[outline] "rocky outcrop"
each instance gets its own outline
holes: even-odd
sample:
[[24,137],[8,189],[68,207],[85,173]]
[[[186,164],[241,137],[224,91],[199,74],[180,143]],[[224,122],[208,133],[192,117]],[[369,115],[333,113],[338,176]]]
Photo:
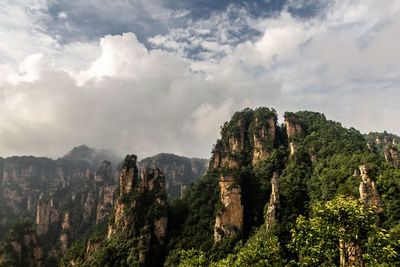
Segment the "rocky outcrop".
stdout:
[[397,150],[392,147],[385,147],[384,152],[384,156],[387,163],[391,163],[394,166],[398,168],[399,166],[399,156]]
[[160,244],[164,244],[164,239],[166,235],[167,231],[167,227],[168,219],[165,215],[164,217],[154,220],[154,234]]
[[271,180],[272,189],[268,206],[266,214],[266,225],[267,229],[271,227],[276,221],[277,211],[278,211],[280,207],[279,192],[278,177],[278,173],[276,172],[275,171]]
[[297,116],[293,113],[285,113],[284,118],[285,123],[286,127],[286,133],[289,140],[290,154],[294,155],[298,150],[296,143],[293,141],[293,137],[303,132],[303,130],[299,122],[299,120]]
[[186,185],[181,184],[183,185],[181,185],[180,195],[180,199],[183,199],[184,193],[186,189]]
[[122,171],[120,177],[120,193],[119,191],[120,196],[121,196],[130,192],[136,185],[137,181],[138,169],[136,165],[137,163],[137,159],[136,155],[132,155],[128,157],[130,158],[129,159],[125,159],[124,164],[126,164],[122,166]]
[[53,198],[48,201],[47,201],[43,199],[42,198],[41,203],[39,203],[37,207],[36,218],[36,233],[39,237],[40,236],[47,233],[49,231],[49,227],[57,222],[59,218],[59,213],[57,209],[55,208]]
[[377,190],[376,185],[374,181],[370,179],[369,174],[372,168],[368,165],[362,165],[359,167],[362,180],[359,187],[360,198],[364,201],[365,205],[368,209],[375,207],[374,213],[375,213],[376,218],[378,218],[377,214],[383,211],[383,203]]
[[113,184],[109,184],[108,185],[104,185],[104,186],[99,188],[97,199],[98,201],[96,211],[96,224],[98,224],[107,217],[112,209],[113,203],[113,197],[116,186]]
[[296,143],[293,141],[289,143],[290,151],[290,155],[294,155],[298,150]]
[[100,183],[112,180],[112,170],[111,163],[112,162],[104,160],[98,170],[96,172],[94,176],[94,178],[95,182]]
[[166,183],[166,191],[167,195],[170,200],[180,197],[181,189],[182,186],[189,186],[203,176],[206,171],[208,161],[204,159],[194,158],[189,158],[166,153],[162,153],[157,155],[143,159],[138,164],[139,169],[142,173],[146,167],[159,168],[165,177]]
[[243,207],[241,203],[241,189],[239,185],[238,186],[232,176],[221,176],[219,183],[221,190],[220,194],[220,198],[224,208],[217,216],[214,228],[214,241],[216,242],[220,241],[224,237],[231,237],[238,234],[242,232],[243,226]]
[[70,213],[68,212],[67,211],[64,215],[64,217],[61,225],[62,227],[63,232],[61,234],[59,238],[60,244],[60,252],[63,254],[65,254],[69,246],[69,234],[68,234],[71,227],[70,222]]
[[152,248],[155,246],[159,247],[164,245],[168,222],[167,209],[167,199],[165,191],[165,178],[162,173],[158,168],[154,169],[149,167],[145,168],[141,173],[139,178],[136,163],[136,156],[132,155],[128,155],[125,159],[122,165],[123,167],[120,178],[120,189],[119,196],[116,200],[114,206],[114,217],[112,223],[109,224],[107,238],[111,239],[118,233],[122,236],[126,235],[126,238],[137,240],[135,245],[138,249],[137,256],[141,263],[146,264],[152,261],[147,255],[151,255]]
[[0,259],[0,264],[4,264],[1,266],[43,266],[43,252],[39,245],[38,238],[33,230],[32,230],[30,222],[20,222],[13,226],[8,233],[6,240],[2,245]]
[[298,118],[295,114],[291,113],[285,113],[284,118],[285,123],[286,127],[286,132],[289,139],[293,137],[297,134],[299,134],[302,132],[302,128],[299,122]]
[[273,144],[276,134],[277,130],[276,121],[276,117],[271,117],[263,125],[257,117],[255,120],[255,131],[253,135],[253,157],[252,164],[254,165],[260,160],[265,158],[269,156],[272,152],[273,146],[268,146],[265,144]]
[[100,244],[101,242],[99,240],[89,239],[87,245],[85,255],[86,259],[87,258],[89,254],[96,250],[96,249]]

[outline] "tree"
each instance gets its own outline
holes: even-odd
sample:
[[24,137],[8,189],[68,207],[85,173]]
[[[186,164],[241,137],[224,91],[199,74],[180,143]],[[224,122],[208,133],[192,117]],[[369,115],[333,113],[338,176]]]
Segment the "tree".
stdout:
[[365,208],[362,200],[351,197],[340,196],[335,199],[324,204],[320,203],[313,207],[313,218],[307,219],[303,216],[299,216],[296,222],[295,229],[292,230],[292,243],[288,246],[298,254],[298,265],[317,266],[321,265],[328,266],[365,266],[365,263],[372,265],[387,263],[388,264],[392,263],[396,260],[397,254],[395,250],[390,244],[390,236],[382,229],[377,226],[374,217],[373,211]]

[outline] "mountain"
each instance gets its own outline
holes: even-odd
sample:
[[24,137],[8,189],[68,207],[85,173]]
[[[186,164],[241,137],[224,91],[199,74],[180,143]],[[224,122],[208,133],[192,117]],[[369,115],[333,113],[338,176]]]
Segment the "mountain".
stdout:
[[91,148],[86,145],[81,145],[75,147],[65,155],[61,158],[63,159],[75,162],[85,162],[89,164],[93,169],[99,168],[103,161],[106,160],[110,162],[113,166],[117,166],[121,162],[123,158],[116,155],[110,150],[101,149],[97,149]]
[[368,141],[367,146],[372,152],[376,152],[385,157],[385,162],[390,163],[396,167],[399,167],[399,159],[400,141],[400,137],[394,134],[391,134],[386,132],[380,133],[376,132],[372,132],[365,136],[366,140]]
[[[54,160],[48,158],[26,157],[20,157],[0,158],[0,242],[4,241],[0,246],[0,260],[3,256],[7,259],[4,264],[15,264],[15,257],[21,265],[32,260],[32,264],[48,266],[55,266],[61,256],[65,253],[72,243],[97,231],[106,231],[109,215],[113,209],[114,199],[114,193],[118,185],[122,167],[121,162],[113,153],[109,154],[104,150],[98,150],[82,145],[74,148],[62,158]],[[181,191],[181,187],[188,186],[204,174],[206,161],[201,159],[191,159],[170,154],[161,154],[141,161],[141,173],[146,171],[145,161],[150,165],[158,165],[166,171],[165,184],[170,185],[170,197],[179,197]],[[27,245],[20,241],[25,239],[35,240]]]
[[221,136],[213,147],[209,166],[205,175],[186,191],[182,198],[173,200],[170,204],[165,202],[165,178],[158,169],[145,172],[140,178],[136,176],[137,168],[134,160],[126,159],[120,178],[120,186],[106,233],[97,233],[88,239],[74,244],[62,260],[61,266],[163,266],[282,266],[286,264],[299,265],[360,266],[382,264],[394,266],[399,264],[400,242],[400,171],[391,160],[388,164],[384,150],[372,149],[371,138],[362,134],[354,128],[343,128],[340,123],[328,120],[323,114],[307,111],[284,113],[284,123],[279,124],[275,110],[262,107],[255,110],[247,109],[237,112],[221,127]]
[[[0,249],[0,264],[15,266],[15,254],[21,264],[30,257],[30,264],[49,266],[56,263],[62,266],[282,266],[286,265],[319,266],[360,266],[373,265],[396,266],[400,264],[400,171],[396,163],[397,140],[397,136],[384,132],[365,135],[353,128],[344,128],[340,123],[326,119],[323,114],[307,111],[285,112],[283,123],[279,124],[276,110],[264,107],[253,110],[248,108],[235,113],[221,128],[221,135],[212,148],[212,155],[204,176],[195,182],[188,182],[202,172],[192,166],[204,166],[204,160],[195,165],[190,160],[167,154],[158,155],[137,163],[136,155],[128,155],[115,171],[110,172],[107,161],[93,174],[84,170],[91,165],[87,161],[62,159],[58,164],[72,164],[67,176],[57,175],[58,186],[65,189],[75,185],[71,190],[49,189],[36,203],[36,225],[32,229],[24,220],[12,227]],[[28,173],[24,168],[32,169],[29,164],[12,169],[17,182],[7,190],[9,199],[26,186],[18,173]],[[107,203],[100,224],[96,222],[99,199]],[[113,186],[115,198],[104,198],[105,186]],[[177,199],[181,184],[193,183]],[[7,168],[3,168],[3,180],[9,181],[10,173]],[[168,203],[167,189],[173,189]],[[60,262],[54,256],[62,255]],[[78,161],[82,169],[74,166]]]
[[157,155],[143,159],[138,163],[139,170],[143,170],[147,167],[159,168],[162,172],[166,178],[166,192],[169,199],[174,199],[182,196],[183,191],[187,188],[193,183],[203,176],[206,171],[208,162],[206,159],[194,158],[189,158],[167,153],[162,153]]

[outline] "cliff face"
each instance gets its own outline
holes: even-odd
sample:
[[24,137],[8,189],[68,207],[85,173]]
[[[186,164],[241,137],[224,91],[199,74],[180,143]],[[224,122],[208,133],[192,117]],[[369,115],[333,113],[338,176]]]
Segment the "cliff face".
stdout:
[[297,116],[295,114],[291,113],[285,113],[284,117],[284,121],[285,121],[287,135],[289,139],[293,137],[297,134],[299,134],[302,132],[302,128],[299,122],[299,120]]
[[397,168],[400,166],[399,158],[400,142],[400,137],[396,135],[385,132],[382,133],[372,132],[365,136],[366,137],[368,149],[372,152],[376,152],[382,155],[387,163],[391,164]]
[[[84,163],[80,164],[75,164],[62,160],[53,160],[45,158],[25,157],[10,157],[12,158],[0,159],[0,179],[1,183],[0,188],[0,222],[0,232],[4,233],[6,229],[20,217],[30,217],[37,216],[39,221],[43,222],[43,228],[38,230],[40,234],[48,228],[46,221],[53,220],[56,215],[56,211],[52,210],[49,202],[45,205],[42,199],[45,196],[53,195],[58,191],[68,191],[83,179],[89,166]],[[2,234],[0,234],[0,241],[2,238]]]
[[398,168],[399,166],[399,156],[397,150],[394,149],[396,148],[390,147],[385,147],[384,151],[384,155],[386,162],[390,163],[394,166]]
[[278,173],[274,171],[273,178],[271,179],[272,191],[270,197],[269,203],[267,208],[266,217],[266,224],[267,228],[270,228],[276,221],[276,219],[277,213],[280,207],[279,192],[278,177]]
[[362,165],[359,167],[362,180],[359,187],[360,198],[365,202],[365,206],[368,208],[377,207],[374,211],[377,218],[377,214],[382,212],[383,210],[383,203],[378,192],[375,182],[371,180],[369,176],[369,172],[371,171],[371,167],[368,165]]
[[240,186],[236,184],[235,179],[230,176],[221,176],[219,183],[221,190],[220,197],[221,201],[224,206],[224,210],[217,216],[214,228],[214,241],[216,242],[220,241],[224,237],[230,237],[242,232],[243,228],[243,207],[241,203],[241,190]]
[[[264,108],[260,108],[255,111],[247,110],[235,114],[230,122],[225,123],[221,131],[221,139],[217,140],[210,165],[211,170],[218,172],[219,177],[220,195],[220,200],[223,205],[222,209],[218,214],[215,221],[214,230],[214,241],[218,242],[224,237],[231,237],[242,233],[245,222],[245,218],[246,206],[243,206],[243,194],[250,195],[249,191],[243,192],[243,185],[248,191],[248,184],[252,183],[256,183],[255,178],[242,177],[239,170],[245,168],[251,169],[270,156],[276,146],[278,127],[276,123],[277,119],[275,111]],[[247,179],[255,179],[254,181],[246,180]]]
[[143,172],[147,166],[154,168],[159,168],[165,176],[166,182],[166,192],[169,199],[173,199],[181,197],[181,187],[189,187],[191,183],[194,183],[195,181],[203,176],[206,170],[207,160],[203,159],[195,158],[188,158],[166,153],[162,153],[157,155],[143,159],[138,164],[140,171]]
[[48,232],[50,226],[55,224],[59,219],[59,213],[54,204],[54,203],[53,199],[51,199],[47,202],[43,199],[43,195],[41,195],[40,202],[37,207],[36,218],[36,232],[38,236],[40,236]]
[[286,129],[286,133],[289,140],[290,153],[291,155],[295,154],[298,150],[297,146],[294,140],[293,139],[296,135],[301,134],[303,131],[298,118],[295,114],[291,113],[285,113],[284,118]]
[[258,161],[267,157],[273,152],[270,146],[265,146],[266,141],[273,142],[276,136],[277,128],[276,121],[276,117],[270,117],[263,125],[257,117],[254,122],[255,126],[255,130],[253,136],[253,144],[254,144],[252,165],[255,165]]
[[[95,228],[105,223],[113,204],[113,194],[116,187],[112,173],[111,163],[105,160],[96,172],[92,172],[92,168],[87,162],[77,161],[72,161],[64,159],[53,160],[45,158],[25,157],[13,157],[0,160],[0,242],[10,225],[16,222],[18,218],[33,218],[33,222],[35,234],[42,240],[41,245],[42,257],[44,262],[58,258],[65,253],[67,249],[74,240],[81,238],[91,228]],[[60,244],[59,248],[55,249],[58,242]]]
[[[160,170],[148,167],[144,169],[139,178],[137,164],[137,159],[135,155],[128,155],[123,162],[120,178],[120,185],[118,197],[115,201],[114,208],[114,215],[112,221],[108,226],[107,240],[103,242],[112,242],[116,239],[122,239],[118,242],[128,242],[139,249],[134,257],[137,263],[151,265],[156,261],[163,260],[150,257],[148,255],[157,255],[156,251],[160,251],[164,244],[167,231],[168,216],[167,215],[167,197],[165,191],[165,178]],[[92,243],[90,247],[88,242],[87,253],[87,262],[90,263],[96,253],[102,253],[97,251]]]
[[32,230],[30,222],[22,222],[13,226],[10,230],[0,250],[0,264],[3,264],[5,266],[38,266],[36,267],[44,266],[43,261],[43,253],[40,247],[38,242],[38,238],[33,230]]

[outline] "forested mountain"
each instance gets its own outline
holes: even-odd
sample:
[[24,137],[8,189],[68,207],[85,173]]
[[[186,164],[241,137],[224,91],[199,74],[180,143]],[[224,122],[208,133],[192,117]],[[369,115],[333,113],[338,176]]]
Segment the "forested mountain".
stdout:
[[[73,243],[59,263],[62,266],[289,266],[377,266],[395,266],[400,264],[400,173],[396,160],[397,144],[397,136],[386,133],[371,133],[365,136],[354,128],[346,129],[337,122],[327,120],[323,114],[306,111],[284,113],[284,123],[279,124],[275,110],[263,107],[254,110],[246,109],[236,113],[221,127],[221,135],[212,148],[212,154],[207,171],[201,179],[187,188],[182,197],[167,203],[166,180],[162,165],[153,164],[154,158],[171,156],[162,155],[141,162],[138,167],[136,155],[127,156],[121,165],[121,170],[107,226],[94,233],[87,239],[83,238]],[[11,234],[7,240],[11,242],[16,238]],[[3,251],[12,249],[11,245],[3,247]]]
[[[56,160],[47,158],[27,157],[20,157],[0,158],[0,242],[4,241],[0,246],[0,262],[4,261],[5,266],[39,265],[48,266],[56,266],[60,258],[67,250],[74,241],[82,239],[97,231],[105,231],[109,214],[113,207],[114,201],[114,192],[118,186],[121,169],[121,160],[115,155],[104,150],[97,150],[84,145],[74,148],[63,157]],[[172,177],[166,177],[166,184],[171,184],[171,188],[177,187],[180,194],[181,184],[189,184],[204,174],[206,160],[192,159],[166,154],[145,159],[168,170]],[[33,240],[25,243],[21,240]]]

